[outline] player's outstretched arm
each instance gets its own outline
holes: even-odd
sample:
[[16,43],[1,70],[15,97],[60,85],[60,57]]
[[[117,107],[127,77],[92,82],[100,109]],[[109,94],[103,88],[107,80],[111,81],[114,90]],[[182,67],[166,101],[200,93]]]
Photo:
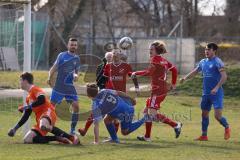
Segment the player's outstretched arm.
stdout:
[[32,112],[32,110],[30,109],[29,109],[25,110],[25,111],[18,123],[14,126],[16,127],[11,128],[8,133],[8,136],[13,137],[18,129],[28,120]]
[[197,75],[198,73],[198,68],[193,69],[190,73],[187,74],[187,75],[180,79],[180,83],[182,83],[188,79],[190,79]]

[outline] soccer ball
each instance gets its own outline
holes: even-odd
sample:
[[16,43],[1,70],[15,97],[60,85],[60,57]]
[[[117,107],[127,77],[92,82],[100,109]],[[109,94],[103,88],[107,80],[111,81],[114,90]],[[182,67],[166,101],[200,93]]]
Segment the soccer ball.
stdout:
[[131,38],[129,37],[124,37],[120,39],[119,44],[119,48],[124,50],[128,50],[129,49],[133,46],[133,42]]

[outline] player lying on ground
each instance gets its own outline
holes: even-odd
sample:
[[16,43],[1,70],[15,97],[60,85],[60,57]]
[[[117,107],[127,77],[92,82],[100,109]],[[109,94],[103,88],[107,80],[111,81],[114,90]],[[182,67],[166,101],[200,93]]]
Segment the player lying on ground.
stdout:
[[[124,92],[126,93],[126,85],[128,76],[131,76],[132,70],[132,69],[131,65],[125,62],[122,62],[120,58],[121,58],[121,54],[119,49],[115,49],[112,51],[113,57],[113,62],[111,63],[106,64],[106,66],[105,66],[102,78],[106,78],[107,80],[105,88]],[[78,130],[81,135],[84,136],[89,128],[93,122],[92,118],[92,114],[87,120],[83,129],[80,129]],[[136,90],[137,93],[138,91],[138,82],[136,77],[132,79]],[[116,131],[117,133],[119,126],[119,122],[116,120],[114,123]]]
[[[56,118],[55,108],[54,107],[45,96],[45,94],[42,89],[38,87],[33,85],[33,76],[31,73],[25,72],[20,77],[20,81],[21,89],[22,89],[28,92],[28,95],[26,100],[27,106],[22,106],[24,107],[19,108],[19,110],[24,112],[21,118],[18,122],[8,133],[9,137],[13,137],[18,129],[28,120],[32,112],[34,112],[36,117],[36,122],[37,124],[29,131],[28,131],[24,137],[24,143],[47,143],[51,141],[57,141],[63,143],[74,144],[78,144],[79,140],[77,136],[73,136],[68,134],[55,126]],[[48,132],[49,132],[55,135],[53,136],[46,136]]]
[[97,144],[99,143],[99,123],[101,119],[105,116],[104,121],[106,127],[111,137],[110,142],[119,143],[119,142],[113,122],[116,119],[120,121],[121,125],[121,131],[123,135],[127,135],[139,128],[145,121],[146,117],[144,117],[136,122],[132,122],[133,120],[134,113],[134,109],[133,105],[135,105],[136,101],[124,93],[124,92],[107,89],[100,90],[100,92],[98,92],[98,90],[97,85],[93,84],[88,84],[87,87],[87,93],[88,97],[92,99],[92,109],[94,124],[94,133],[95,137],[94,139],[94,143]]
[[222,116],[223,104],[223,99],[224,95],[222,86],[225,81],[226,81],[227,77],[227,76],[226,72],[224,68],[224,64],[221,59],[216,56],[216,54],[218,47],[215,43],[208,43],[205,49],[205,58],[201,60],[196,68],[194,69],[188,74],[183,78],[179,81],[182,83],[186,80],[197,75],[198,72],[202,72],[203,80],[203,91],[201,104],[202,114],[202,135],[198,138],[196,140],[204,141],[208,141],[207,131],[209,123],[209,113],[211,109],[212,104],[213,105],[216,119],[225,129],[224,138],[226,140],[230,138],[230,128],[226,118]]
[[[167,124],[174,128],[175,134],[177,139],[181,133],[181,129],[182,125],[180,122],[176,122],[172,120],[163,114],[157,112],[160,108],[160,105],[163,101],[167,95],[167,92],[172,89],[176,88],[177,75],[177,71],[176,67],[160,55],[167,53],[166,48],[164,43],[160,41],[154,41],[150,46],[150,64],[148,68],[146,70],[133,72],[132,75],[134,77],[138,75],[141,76],[147,76],[151,77],[151,97],[149,97],[146,101],[146,107],[144,111],[147,114],[151,115],[152,118],[153,116],[155,121],[159,121],[163,123]],[[151,141],[150,137],[151,135],[152,121],[148,121],[145,123],[146,129],[145,136],[141,136],[137,137],[139,140],[146,141]],[[167,82],[167,74],[168,70],[172,72],[172,83],[170,87],[169,86]]]

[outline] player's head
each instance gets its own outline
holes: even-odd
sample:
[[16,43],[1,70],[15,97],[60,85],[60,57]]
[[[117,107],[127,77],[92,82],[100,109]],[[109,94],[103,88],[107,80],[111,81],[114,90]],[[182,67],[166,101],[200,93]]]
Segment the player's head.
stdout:
[[216,53],[218,48],[218,45],[212,42],[210,43],[208,43],[205,48],[205,56],[208,58],[213,58],[211,57],[215,56]]
[[113,62],[119,62],[121,57],[120,58],[121,50],[117,48],[116,48],[112,50],[113,56]]
[[107,63],[113,62],[112,61],[113,57],[113,53],[111,52],[107,52],[105,53],[105,57],[107,61]]
[[98,86],[94,83],[90,84],[87,84],[86,88],[87,86],[87,95],[89,98],[93,98],[97,96],[98,92]]
[[124,62],[127,62],[128,57],[127,54],[126,54],[122,52],[121,52],[120,56],[120,60]]
[[76,38],[70,38],[68,42],[68,51],[73,52],[71,53],[75,53],[77,49],[78,44],[76,43],[78,42]]
[[150,46],[150,57],[157,55],[163,54],[167,53],[166,48],[166,44],[162,41],[154,41]]
[[25,72],[21,74],[20,77],[20,85],[21,89],[26,90],[33,84],[33,81],[34,79],[32,74],[27,72]]

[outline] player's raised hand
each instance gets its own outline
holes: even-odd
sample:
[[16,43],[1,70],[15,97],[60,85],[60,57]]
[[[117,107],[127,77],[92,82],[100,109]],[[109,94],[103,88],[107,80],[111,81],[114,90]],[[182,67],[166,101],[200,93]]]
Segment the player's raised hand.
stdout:
[[13,137],[14,137],[14,136],[16,132],[17,131],[13,128],[9,130],[8,135],[8,136]]

